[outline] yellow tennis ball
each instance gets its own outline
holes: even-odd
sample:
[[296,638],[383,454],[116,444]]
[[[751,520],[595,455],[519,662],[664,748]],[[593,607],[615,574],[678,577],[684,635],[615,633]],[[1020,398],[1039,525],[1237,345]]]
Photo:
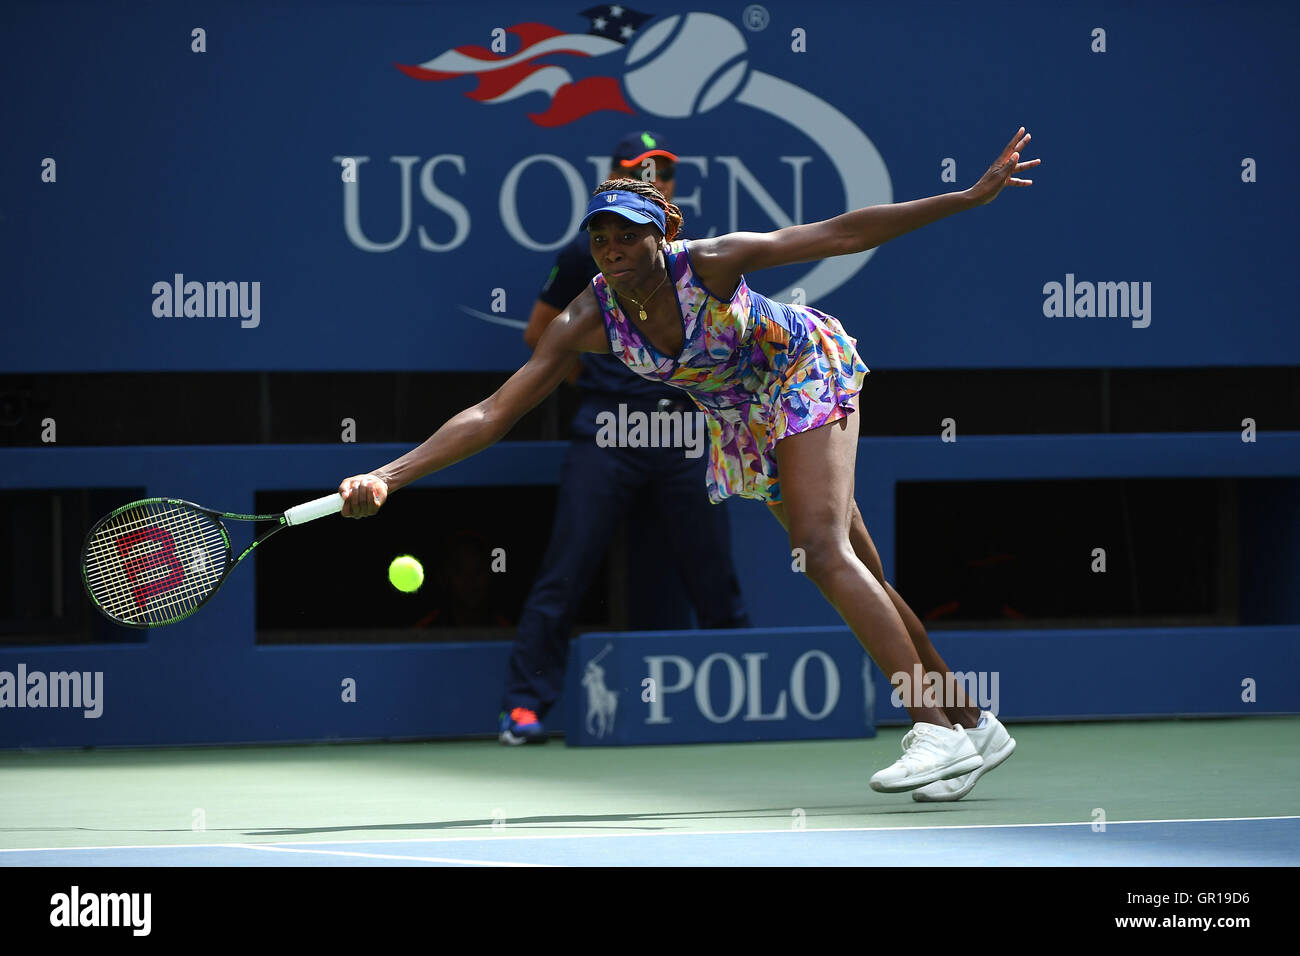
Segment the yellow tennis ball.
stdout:
[[397,590],[407,593],[413,593],[421,587],[424,579],[423,567],[417,559],[410,555],[404,555],[396,558],[391,562],[388,573],[390,582]]

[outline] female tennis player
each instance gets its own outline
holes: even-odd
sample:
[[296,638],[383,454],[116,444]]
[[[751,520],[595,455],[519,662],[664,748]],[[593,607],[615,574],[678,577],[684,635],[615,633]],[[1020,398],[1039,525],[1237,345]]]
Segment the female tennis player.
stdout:
[[[806,560],[806,572],[886,675],[912,675],[918,663],[952,687],[946,667],[917,617],[889,583],[853,497],[859,422],[854,405],[868,371],[839,320],[809,307],[777,304],[749,288],[744,276],[762,269],[865,251],[944,217],[992,202],[1004,187],[1032,185],[1015,175],[1040,163],[1019,158],[1030,137],[1022,127],[979,181],[969,189],[907,202],[867,207],[826,220],[762,233],[738,232],[703,240],[674,241],[683,217],[652,185],[634,180],[610,180],[598,186],[582,222],[599,275],[547,328],[530,360],[490,397],[454,416],[419,447],[371,473],[347,478],[339,486],[345,517],[373,516],[392,492],[493,445],[562,382],[583,352],[611,352],[638,375],[685,389],[707,415],[711,442],[707,490],[713,502],[734,495],[766,501]],[[1016,745],[992,713],[980,712],[963,697],[934,706],[917,699],[903,701],[915,724],[903,739],[903,757],[871,778],[871,787],[884,792],[914,791],[915,800],[954,800],[968,793],[980,775],[1007,758]]]

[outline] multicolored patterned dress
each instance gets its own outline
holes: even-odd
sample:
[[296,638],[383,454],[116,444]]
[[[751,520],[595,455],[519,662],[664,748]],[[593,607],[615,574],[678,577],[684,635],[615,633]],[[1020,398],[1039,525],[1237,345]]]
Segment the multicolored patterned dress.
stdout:
[[716,503],[732,495],[768,501],[781,501],[774,448],[780,439],[838,420],[855,410],[855,400],[869,371],[858,356],[855,343],[837,319],[809,307],[779,304],[749,289],[743,275],[729,301],[719,298],[704,287],[694,274],[686,240],[671,243],[665,256],[683,323],[683,347],[675,358],[659,353],[624,314],[602,274],[592,280],[613,354],[638,375],[684,389],[707,416],[710,439],[709,498]]

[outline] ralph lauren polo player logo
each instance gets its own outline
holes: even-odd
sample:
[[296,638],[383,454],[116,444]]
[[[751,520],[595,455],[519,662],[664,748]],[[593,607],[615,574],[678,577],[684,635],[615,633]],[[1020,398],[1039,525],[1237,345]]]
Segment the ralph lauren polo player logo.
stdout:
[[599,665],[600,660],[613,649],[613,644],[608,644],[603,650],[589,661],[586,665],[581,683],[587,693],[588,703],[586,719],[587,733],[599,739],[613,732],[618,700],[619,692],[610,690],[606,684],[605,669]]

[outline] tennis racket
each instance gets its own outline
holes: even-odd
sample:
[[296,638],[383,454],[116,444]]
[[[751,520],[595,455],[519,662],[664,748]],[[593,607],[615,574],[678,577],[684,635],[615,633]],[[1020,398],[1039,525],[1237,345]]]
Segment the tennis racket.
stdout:
[[[187,501],[169,498],[148,498],[122,506],[99,520],[88,532],[82,556],[82,575],[87,595],[98,610],[114,623],[135,628],[149,628],[175,623],[195,613],[216,593],[237,565],[278,530],[340,512],[345,499],[336,493],[301,504],[276,515],[251,515],[216,512]],[[232,548],[223,520],[276,522],[232,560]]]

